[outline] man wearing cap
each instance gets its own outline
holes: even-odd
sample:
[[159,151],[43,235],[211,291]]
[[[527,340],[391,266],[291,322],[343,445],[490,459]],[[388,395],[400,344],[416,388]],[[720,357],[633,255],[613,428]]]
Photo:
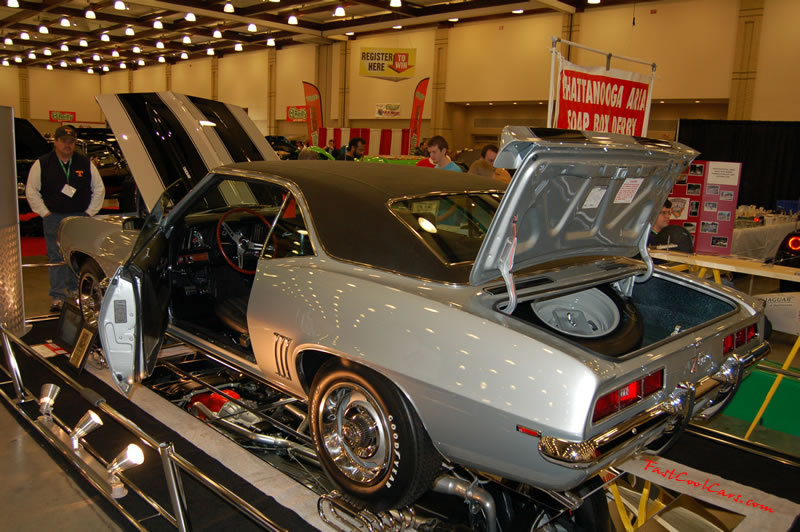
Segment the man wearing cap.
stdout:
[[[67,125],[56,129],[54,136],[54,150],[38,159],[32,166],[27,179],[26,194],[31,209],[42,217],[44,234],[49,262],[54,263],[63,261],[57,242],[57,233],[60,222],[65,218],[71,216],[94,216],[102,207],[105,194],[104,185],[97,169],[86,156],[75,152],[76,131],[74,127]],[[77,280],[71,270],[66,266],[50,267],[50,280],[51,312],[59,311],[68,294],[76,294]]]

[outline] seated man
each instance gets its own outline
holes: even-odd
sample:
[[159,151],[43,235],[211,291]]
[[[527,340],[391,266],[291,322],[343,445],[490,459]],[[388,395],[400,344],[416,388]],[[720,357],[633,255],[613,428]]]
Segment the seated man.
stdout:
[[648,239],[648,247],[658,247],[666,250],[693,253],[693,242],[690,234],[684,227],[677,225],[670,225],[670,214],[672,207],[672,202],[667,199],[651,229]]

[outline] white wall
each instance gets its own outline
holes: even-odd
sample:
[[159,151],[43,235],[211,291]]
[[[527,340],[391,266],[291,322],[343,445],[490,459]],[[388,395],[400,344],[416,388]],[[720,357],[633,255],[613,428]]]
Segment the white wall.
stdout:
[[754,91],[753,120],[800,120],[800,103],[798,103],[798,88],[800,84],[800,32],[797,27],[800,16],[800,3],[796,0],[766,0],[761,32],[758,60],[758,71]]
[[[307,44],[291,46],[277,51],[276,68],[276,115],[279,120],[285,120],[287,106],[301,106],[305,104],[302,82],[304,81],[316,84],[315,64],[316,50],[316,45]],[[305,128],[306,124],[300,124]]]
[[229,54],[219,60],[218,83],[219,100],[246,108],[250,117],[263,131],[267,131],[268,105],[268,50],[263,50],[254,52]]

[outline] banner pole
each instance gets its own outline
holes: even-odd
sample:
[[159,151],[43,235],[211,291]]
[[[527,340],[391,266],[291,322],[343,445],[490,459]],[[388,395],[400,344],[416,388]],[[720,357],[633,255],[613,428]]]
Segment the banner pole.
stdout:
[[556,46],[560,39],[555,37],[551,37],[552,42],[551,49],[551,74],[549,91],[548,104],[547,127],[552,129],[553,125],[553,114],[555,71],[555,55],[557,52]]
[[642,136],[646,136],[649,126],[649,120],[652,102],[653,94],[653,89],[655,78],[655,73],[657,67],[655,63],[652,63],[652,67],[651,78],[648,93],[648,98],[647,105],[645,110],[644,121],[642,131]]

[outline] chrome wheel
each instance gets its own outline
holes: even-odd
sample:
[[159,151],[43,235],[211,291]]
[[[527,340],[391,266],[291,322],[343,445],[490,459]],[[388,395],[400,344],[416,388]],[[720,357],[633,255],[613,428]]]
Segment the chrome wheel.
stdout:
[[107,281],[102,273],[98,274],[99,267],[92,264],[82,267],[78,287],[78,294],[79,304],[85,323],[93,327],[97,327],[98,317],[104,294]]
[[327,390],[319,403],[318,422],[320,429],[320,438],[329,457],[338,470],[349,479],[360,484],[368,484],[381,476],[390,466],[391,437],[387,416],[374,396],[364,388],[354,383],[343,382],[336,384]]

